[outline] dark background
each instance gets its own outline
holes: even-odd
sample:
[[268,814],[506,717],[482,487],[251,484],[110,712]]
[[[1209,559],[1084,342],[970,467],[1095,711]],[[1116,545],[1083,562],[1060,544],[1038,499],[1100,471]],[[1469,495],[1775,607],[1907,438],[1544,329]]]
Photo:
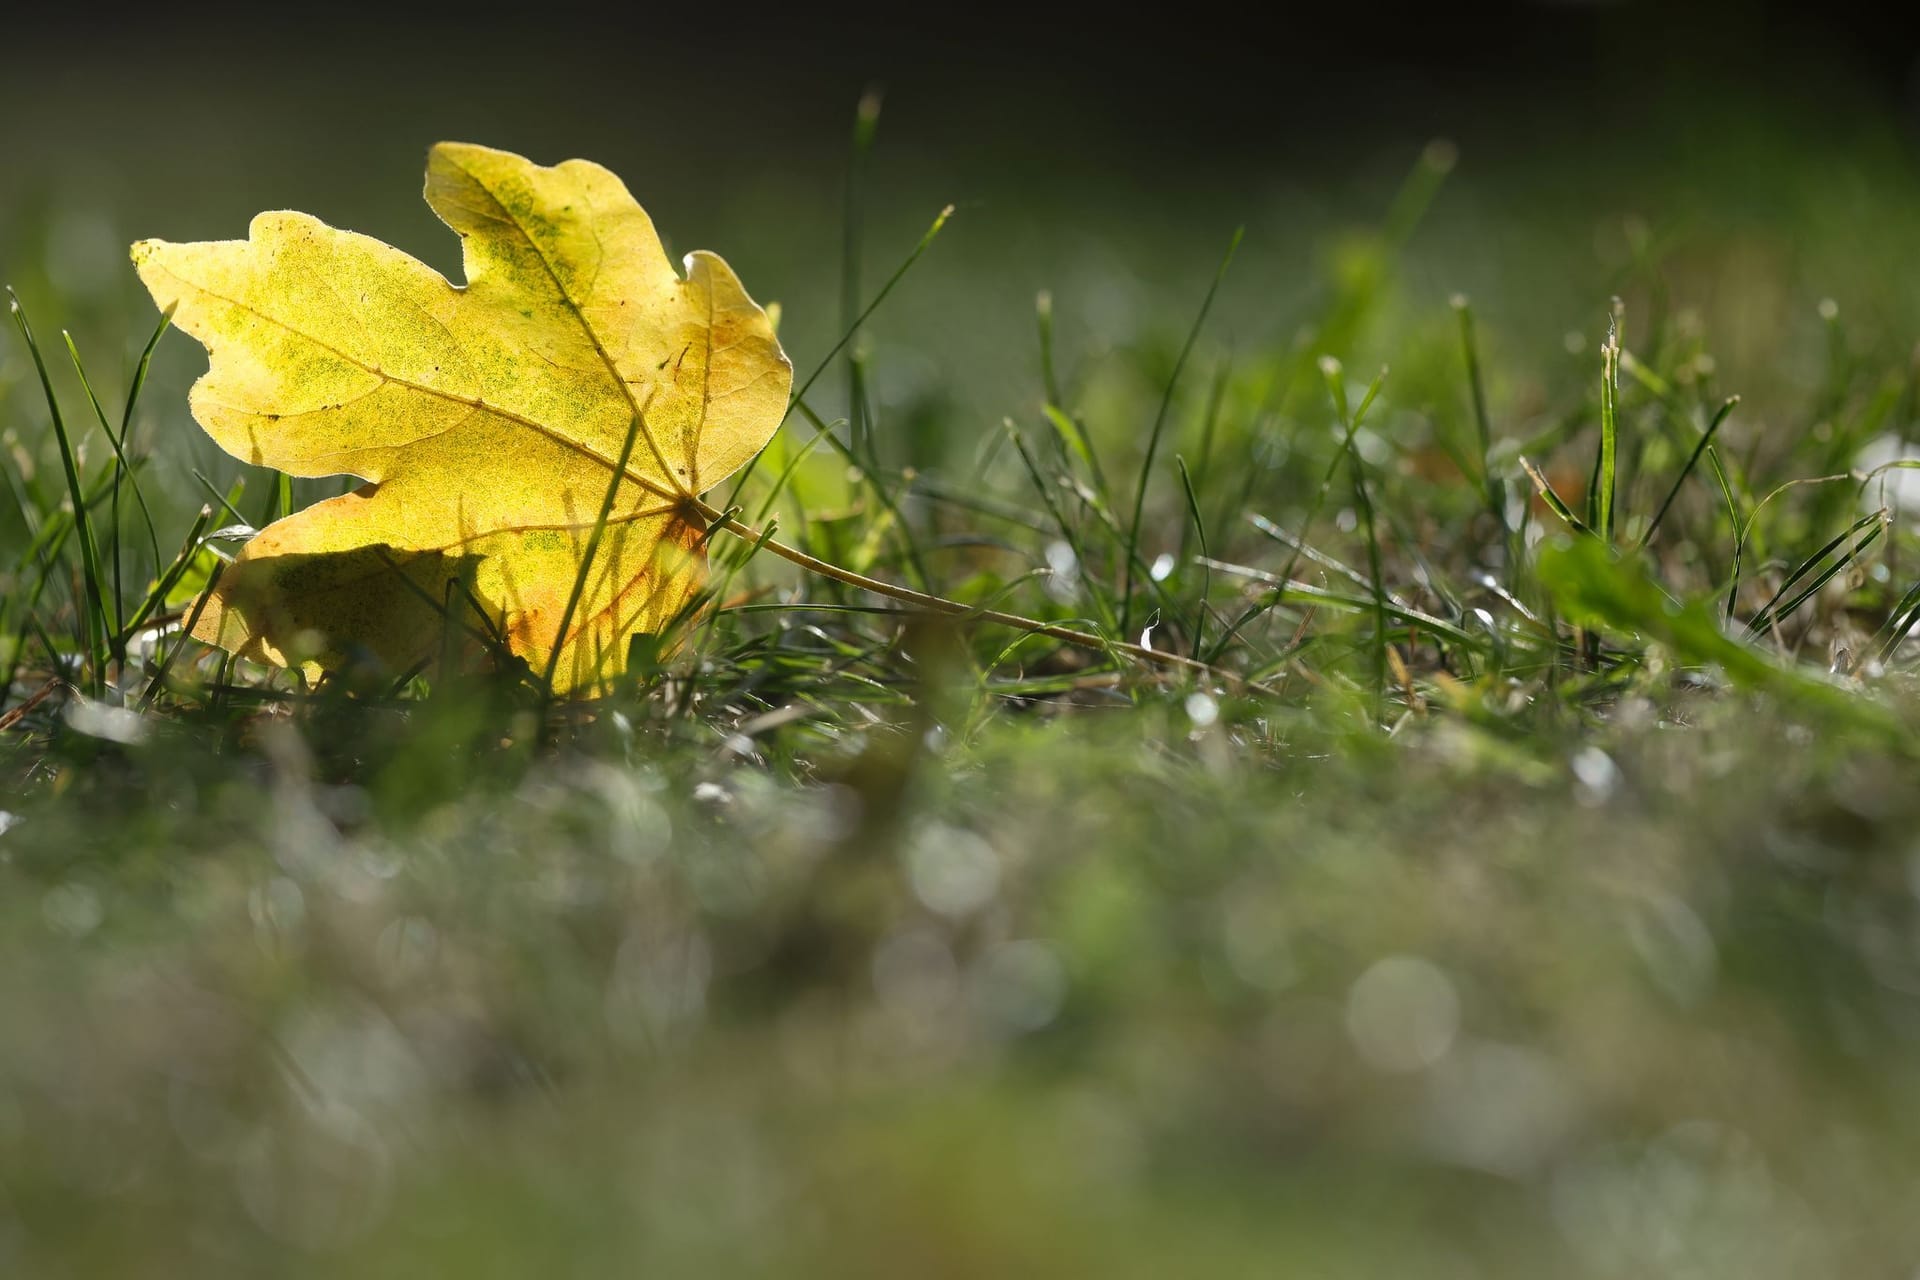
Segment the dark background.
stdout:
[[[1210,150],[1230,150],[1273,131],[1283,110],[1293,134],[1347,134],[1409,122],[1456,129],[1560,102],[1618,111],[1649,86],[1688,76],[1705,89],[1731,81],[1769,82],[1781,96],[1849,91],[1913,113],[1919,100],[1920,7],[1847,0],[1816,4],[1785,0],[1667,3],[1626,0],[1476,0],[1463,4],[1403,0],[1240,6],[1210,3],[1159,5],[774,5],[761,0],[693,6],[552,4],[384,5],[356,2],[324,5],[83,7],[10,16],[5,25],[34,56],[10,60],[9,78],[59,89],[63,97],[150,94],[154,111],[181,82],[227,79],[240,87],[266,74],[296,84],[321,74],[383,94],[408,75],[439,94],[464,66],[500,77],[481,96],[542,97],[558,91],[641,104],[663,88],[696,96],[724,118],[732,102],[778,102],[786,128],[803,128],[826,103],[835,111],[872,81],[968,95],[963,108],[991,119],[1023,111],[1037,133],[1092,110],[1118,132]],[[13,118],[8,133],[27,133],[35,122]]]
[[[1229,346],[1287,340],[1340,270],[1353,229],[1376,224],[1427,142],[1450,139],[1462,161],[1399,275],[1412,314],[1442,316],[1455,290],[1490,300],[1483,322],[1545,365],[1570,331],[1594,329],[1621,276],[1626,227],[1656,228],[1676,301],[1701,306],[1722,334],[1719,356],[1752,394],[1779,368],[1746,281],[1769,280],[1766,304],[1798,318],[1832,295],[1862,331],[1899,332],[1912,317],[1885,264],[1912,251],[1907,189],[1920,190],[1920,15],[1863,3],[1375,2],[1237,8],[1210,3],[1134,6],[642,4],[202,6],[8,15],[0,29],[12,47],[0,88],[0,273],[47,322],[69,325],[93,346],[138,351],[148,308],[124,261],[130,240],[235,237],[261,208],[295,208],[390,241],[446,272],[457,269],[452,241],[418,199],[424,151],[442,137],[489,143],[547,162],[586,155],[622,174],[675,250],[714,248],[789,316],[782,337],[805,366],[841,335],[849,137],[855,104],[870,87],[885,91],[877,145],[860,189],[861,294],[890,272],[945,203],[958,209],[940,244],[868,328],[893,404],[953,396],[977,409],[982,432],[1032,397],[1034,294],[1053,290],[1070,350],[1175,340],[1236,225],[1248,235],[1215,324]],[[198,371],[185,347],[165,353],[160,374],[180,382]]]

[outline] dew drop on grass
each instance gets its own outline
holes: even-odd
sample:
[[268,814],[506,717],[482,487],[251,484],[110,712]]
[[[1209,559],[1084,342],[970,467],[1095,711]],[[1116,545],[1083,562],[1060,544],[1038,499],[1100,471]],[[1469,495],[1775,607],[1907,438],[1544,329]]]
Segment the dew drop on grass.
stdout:
[[1054,599],[1064,601],[1072,599],[1078,590],[1080,577],[1078,558],[1070,544],[1063,540],[1054,540],[1045,547],[1044,555],[1050,574],[1045,583],[1045,589]]
[[42,914],[48,925],[56,932],[71,938],[84,937],[98,927],[105,914],[98,895],[92,888],[78,882],[69,882],[50,889],[42,899]]
[[1423,1146],[1444,1162],[1511,1178],[1525,1177],[1541,1167],[1571,1132],[1579,1110],[1579,1097],[1559,1067],[1547,1056],[1525,1046],[1466,1040],[1435,1067],[1422,1128]]
[[1349,1035],[1363,1060],[1376,1070],[1392,1073],[1415,1072],[1430,1066],[1447,1054],[1459,1030],[1460,1006],[1454,985],[1442,970],[1423,957],[1393,954],[1378,961],[1357,979],[1348,993],[1346,1022]]
[[1577,784],[1576,797],[1581,804],[1591,807],[1604,803],[1617,789],[1620,779],[1620,771],[1608,754],[1596,747],[1586,747],[1575,753],[1570,763]]
[[907,852],[908,874],[915,896],[931,911],[952,918],[962,917],[986,905],[998,891],[1000,876],[999,858],[992,845],[975,833],[936,822],[920,830]]
[[1048,544],[1044,553],[1048,566],[1054,574],[1064,577],[1072,576],[1077,572],[1078,566],[1077,558],[1070,544],[1063,540],[1055,540]]
[[64,716],[68,726],[76,732],[90,737],[123,745],[137,745],[146,738],[146,723],[138,713],[128,708],[117,707],[75,696],[65,705]]

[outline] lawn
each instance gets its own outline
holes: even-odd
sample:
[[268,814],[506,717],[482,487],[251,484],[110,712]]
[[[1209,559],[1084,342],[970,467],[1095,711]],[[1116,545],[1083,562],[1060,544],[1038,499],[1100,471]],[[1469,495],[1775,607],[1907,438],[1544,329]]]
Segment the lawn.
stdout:
[[[1177,129],[1118,141],[1091,106],[1028,130],[1045,85],[966,113],[933,82],[862,99],[821,88],[747,132],[761,98],[714,107],[700,133],[382,85],[349,95],[302,63],[226,85],[168,81],[180,120],[156,137],[92,102],[14,137],[0,187],[0,270],[19,298],[0,375],[0,1272],[33,1277],[691,1275],[1896,1276],[1920,1266],[1920,845],[1919,535],[1906,459],[1920,433],[1920,172],[1909,122],[1834,65],[1804,67],[1810,107],[1751,79],[1652,69],[1596,124],[1573,92],[1520,119],[1490,95],[1270,145],[1256,129],[1195,149]],[[457,272],[456,241],[417,200],[421,156],[443,135],[603,162],[625,177],[674,250],[718,249],[778,318],[803,396],[747,480],[708,498],[819,561],[964,606],[946,615],[812,572],[717,528],[711,598],[598,698],[557,698],[524,666],[351,668],[314,684],[184,636],[212,577],[256,528],[351,486],[345,478],[287,480],[221,453],[187,411],[206,353],[160,323],[126,256],[132,240],[234,238],[260,208],[300,208]],[[63,80],[30,68],[0,91],[9,118]]]

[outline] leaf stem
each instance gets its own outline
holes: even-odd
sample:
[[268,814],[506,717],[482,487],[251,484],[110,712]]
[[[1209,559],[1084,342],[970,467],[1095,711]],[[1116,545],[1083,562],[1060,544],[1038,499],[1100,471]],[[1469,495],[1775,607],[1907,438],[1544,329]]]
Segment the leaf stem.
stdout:
[[1196,659],[992,609],[984,609],[862,575],[806,553],[742,522],[739,518],[696,499],[700,514],[709,522],[808,571],[859,589],[936,613],[1002,625],[1033,634],[1047,636],[1078,647],[1110,653],[1121,653],[1163,666],[1177,667],[1210,675],[1241,688],[1272,694],[1272,689]]

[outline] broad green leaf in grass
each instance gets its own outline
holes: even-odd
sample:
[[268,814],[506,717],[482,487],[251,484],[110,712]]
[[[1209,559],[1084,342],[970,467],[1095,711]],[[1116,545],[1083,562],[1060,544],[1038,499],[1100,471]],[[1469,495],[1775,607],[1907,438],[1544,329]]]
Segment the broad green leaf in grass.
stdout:
[[1776,659],[1759,648],[1726,634],[1707,605],[1678,603],[1649,577],[1636,559],[1622,557],[1596,539],[1556,537],[1541,545],[1538,563],[1540,579],[1565,617],[1574,623],[1604,632],[1629,633],[1663,644],[1684,664],[1717,666],[1733,684],[1766,693],[1813,716],[1905,747],[1913,741],[1897,717],[1884,705],[1801,666]]
[[191,394],[193,416],[229,454],[297,476],[356,475],[365,487],[298,512],[260,531],[221,577],[193,634],[244,656],[315,672],[368,654],[398,672],[440,653],[451,628],[494,636],[560,690],[594,691],[621,673],[633,635],[659,632],[687,606],[703,581],[705,524],[696,500],[765,446],[785,416],[792,375],[768,316],[719,257],[697,251],[675,272],[647,215],[611,171],[578,159],[549,168],[479,145],[440,143],[429,154],[425,199],[463,241],[466,284],[457,285],[389,245],[289,211],[259,214],[246,241],[135,244],[132,258],[156,302],[208,349],[212,363]]

